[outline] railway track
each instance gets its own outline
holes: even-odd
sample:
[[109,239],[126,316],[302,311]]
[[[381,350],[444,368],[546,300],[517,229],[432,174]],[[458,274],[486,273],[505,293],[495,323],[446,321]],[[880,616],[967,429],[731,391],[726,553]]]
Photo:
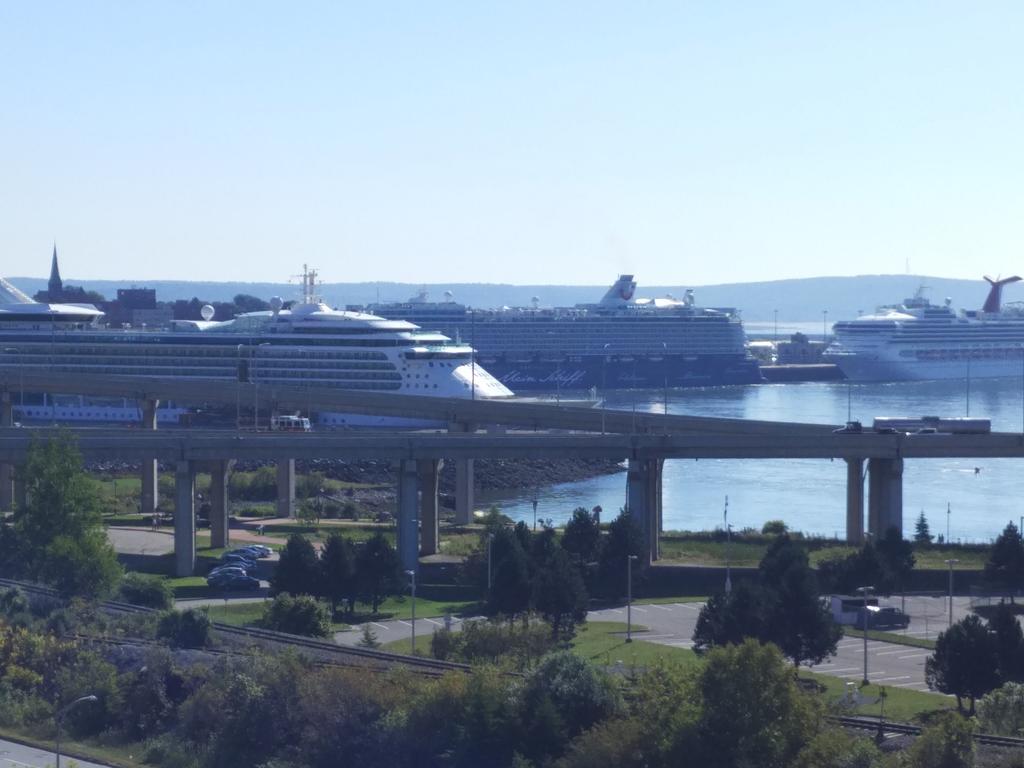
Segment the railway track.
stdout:
[[[845,727],[870,731],[874,733],[878,732],[880,723],[878,718],[854,716],[831,716],[830,720]],[[984,734],[974,734],[974,742],[982,745],[1024,749],[1024,738],[1013,737]],[[882,725],[882,732],[887,733],[905,735],[918,735],[923,731],[921,727],[903,723],[886,721]]]
[[[427,676],[438,677],[453,671],[467,673],[471,670],[470,665],[414,656],[409,656],[372,649],[337,645],[331,642],[253,627],[240,627],[215,621],[211,623],[212,629],[225,639],[246,643],[272,644],[301,649],[316,653],[319,661],[331,666],[384,670],[396,667],[402,667]],[[0,587],[19,589],[27,594],[59,600],[64,600],[56,590],[42,585],[10,579],[0,578]],[[126,614],[155,614],[156,610],[119,601],[99,601],[100,606],[109,613]]]

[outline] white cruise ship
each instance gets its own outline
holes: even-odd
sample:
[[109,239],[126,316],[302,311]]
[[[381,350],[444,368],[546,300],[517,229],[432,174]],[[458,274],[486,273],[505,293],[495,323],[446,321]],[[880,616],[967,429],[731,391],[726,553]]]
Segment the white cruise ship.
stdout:
[[1019,304],[1001,304],[1002,287],[1022,279],[1016,276],[998,280],[984,278],[991,286],[982,310],[953,310],[949,298],[942,306],[932,305],[920,291],[901,305],[880,307],[875,313],[833,324],[834,341],[824,353],[825,361],[836,363],[847,378],[854,381],[887,381],[986,378],[1022,375],[1024,363],[1024,307]]
[[[303,299],[288,309],[275,297],[270,311],[246,313],[225,321],[214,320],[212,307],[204,307],[202,321],[174,321],[170,328],[105,327],[102,312],[91,305],[37,303],[13,292],[5,280],[0,287],[0,369],[43,372],[70,379],[79,374],[147,376],[169,379],[226,380],[294,386],[329,387],[433,396],[482,399],[511,397],[513,393],[475,362],[472,349],[437,332],[426,332],[406,321],[385,319],[371,314],[331,309],[315,297],[316,272],[306,269],[302,278]],[[133,421],[139,417],[135,403],[107,403],[60,400],[39,401],[30,394],[27,403],[16,400],[15,411],[22,419]],[[328,426],[362,426],[387,422],[342,414],[320,413],[319,423]],[[160,421],[176,421],[182,409],[160,409]]]

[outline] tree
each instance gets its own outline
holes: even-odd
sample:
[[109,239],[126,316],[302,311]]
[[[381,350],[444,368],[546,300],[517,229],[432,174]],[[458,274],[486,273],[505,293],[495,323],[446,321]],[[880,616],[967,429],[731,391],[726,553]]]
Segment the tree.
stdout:
[[1024,579],[1024,546],[1020,532],[1014,524],[1010,521],[993,545],[984,569],[984,580],[991,585],[1011,593],[1011,603],[1013,600],[1012,594],[1019,589]]
[[233,302],[239,313],[244,313],[270,310],[269,303],[257,297],[247,294],[238,294],[233,297]]
[[914,539],[915,543],[926,546],[932,543],[934,537],[930,532],[930,528],[924,510],[922,509],[916,521]]
[[120,585],[120,599],[132,604],[164,610],[170,609],[173,605],[173,592],[167,579],[154,575],[131,572],[126,574]]
[[882,565],[884,576],[882,585],[875,584],[885,592],[902,591],[909,579],[915,563],[912,545],[902,537],[901,531],[894,526],[890,526],[886,531],[877,546],[878,555]]
[[1024,634],[1013,610],[1005,603],[1000,602],[988,622],[995,648],[998,676],[1001,682],[1024,682]]
[[400,581],[400,562],[395,549],[379,530],[357,550],[355,561],[356,576],[359,593],[364,601],[370,603],[372,612],[376,613],[385,596],[395,590]]
[[829,611],[822,602],[815,575],[809,564],[805,550],[784,534],[776,538],[765,554],[759,566],[759,571],[769,599],[765,601],[768,608],[767,620],[763,640],[776,643],[784,654],[798,666],[805,661],[817,663],[834,654],[842,629],[833,622]]
[[1013,682],[1005,684],[982,697],[977,703],[977,713],[980,726],[987,733],[1011,736],[1020,736],[1024,731],[1024,684]]
[[970,721],[949,712],[937,717],[933,723],[924,729],[907,752],[907,768],[972,768],[974,764],[974,756],[973,725]]
[[260,623],[264,628],[287,633],[315,637],[327,637],[330,633],[330,619],[326,607],[310,595],[293,596],[286,593],[277,594],[271,602],[266,604]]
[[585,622],[588,604],[588,596],[580,573],[567,552],[556,548],[546,562],[539,567],[533,581],[533,605],[536,611],[551,625],[553,638],[571,639],[577,625]]
[[597,512],[593,513],[582,507],[578,507],[573,512],[571,519],[566,523],[561,540],[561,546],[568,552],[574,555],[579,561],[584,563],[596,561],[601,538],[600,526]]
[[688,763],[712,768],[740,766],[789,766],[814,733],[816,717],[813,701],[802,694],[793,675],[776,648],[749,639],[741,645],[716,648],[709,653],[697,685],[703,705],[696,724],[696,737]]
[[84,472],[81,457],[68,433],[61,433],[57,438],[35,443],[30,447],[23,472],[28,502],[14,511],[13,536],[5,536],[6,544],[18,552],[18,570],[31,577],[49,582],[68,595],[97,596],[108,593],[122,576],[115,552],[107,540],[101,518],[102,502],[97,489]]
[[272,580],[273,593],[288,593],[293,595],[308,594],[317,594],[321,572],[316,552],[311,542],[299,534],[292,534],[280,554],[280,558]]
[[157,636],[167,640],[173,647],[202,648],[208,644],[211,622],[205,609],[188,609],[184,611],[172,610],[164,613],[158,623]]
[[720,593],[712,595],[700,611],[693,636],[694,650],[698,653],[703,653],[714,647],[730,644],[740,644],[748,638],[761,638],[766,636],[770,599],[762,588],[747,581],[739,581],[730,594]]
[[515,532],[507,529],[501,529],[494,534],[491,549],[491,587],[487,599],[487,613],[505,615],[511,619],[528,610],[530,604],[531,592],[529,561]]
[[354,558],[349,541],[338,533],[332,533],[328,538],[321,553],[320,564],[321,570],[320,593],[331,602],[332,613],[337,611],[338,602],[347,601],[349,613],[353,612],[357,591],[357,587]]
[[926,681],[930,689],[956,696],[958,709],[962,711],[964,697],[969,698],[971,715],[975,710],[975,700],[998,686],[997,662],[995,642],[989,631],[978,617],[972,614],[956,623],[946,631],[939,634],[934,653],[926,661]]
[[788,527],[784,521],[776,519],[777,520],[768,520],[763,524],[761,534],[767,536],[777,536],[788,532]]
[[646,559],[643,555],[646,543],[642,531],[628,511],[624,510],[610,523],[606,540],[600,551],[595,588],[595,592],[601,596],[611,599],[625,597],[627,590],[627,559],[629,555],[636,555],[639,559],[632,565],[632,575],[634,588],[642,581],[646,571]]

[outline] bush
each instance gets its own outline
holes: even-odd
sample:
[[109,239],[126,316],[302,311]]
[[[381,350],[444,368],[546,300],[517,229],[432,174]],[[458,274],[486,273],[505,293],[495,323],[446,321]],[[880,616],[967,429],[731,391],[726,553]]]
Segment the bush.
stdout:
[[168,641],[173,647],[200,648],[209,645],[211,622],[207,613],[204,609],[189,609],[182,612],[173,610],[166,613],[160,619],[157,629],[157,636]]
[[120,586],[119,595],[122,600],[137,605],[163,610],[170,609],[173,605],[173,594],[170,585],[162,578],[152,575],[131,572],[126,574]]
[[1020,736],[1024,731],[1024,684],[1016,683],[1007,683],[987,694],[978,701],[977,710],[979,724],[986,733],[998,734],[1010,736]]
[[769,520],[764,523],[761,531],[762,535],[769,536],[777,536],[788,532],[788,528],[784,521],[780,520]]
[[263,617],[259,623],[265,628],[286,633],[316,637],[325,637],[329,635],[331,626],[328,608],[310,595],[293,596],[287,593],[281,593],[265,606]]

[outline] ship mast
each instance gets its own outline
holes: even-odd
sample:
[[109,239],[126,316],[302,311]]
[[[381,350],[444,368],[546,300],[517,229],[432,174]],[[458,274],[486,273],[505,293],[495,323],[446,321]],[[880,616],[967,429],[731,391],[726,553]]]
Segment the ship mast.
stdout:
[[321,300],[318,294],[318,271],[305,264],[303,266],[303,273],[297,277],[301,280],[302,300],[302,304],[318,304]]

